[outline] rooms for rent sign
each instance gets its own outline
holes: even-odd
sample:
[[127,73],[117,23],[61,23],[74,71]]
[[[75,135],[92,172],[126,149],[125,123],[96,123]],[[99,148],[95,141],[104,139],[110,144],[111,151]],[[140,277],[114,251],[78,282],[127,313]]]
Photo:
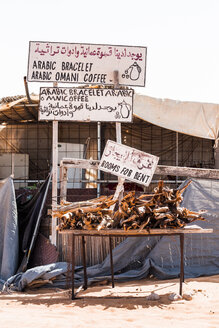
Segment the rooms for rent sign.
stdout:
[[113,71],[117,70],[119,73],[119,85],[141,86],[145,86],[146,57],[147,47],[120,46],[89,44],[62,43],[30,41],[29,46],[29,53],[27,78],[29,82],[44,82],[97,84],[114,84],[113,77]]
[[118,176],[142,185],[149,186],[157,165],[159,158],[155,156],[141,151],[115,142],[110,140],[108,140],[103,154],[99,165],[99,169],[104,171]]

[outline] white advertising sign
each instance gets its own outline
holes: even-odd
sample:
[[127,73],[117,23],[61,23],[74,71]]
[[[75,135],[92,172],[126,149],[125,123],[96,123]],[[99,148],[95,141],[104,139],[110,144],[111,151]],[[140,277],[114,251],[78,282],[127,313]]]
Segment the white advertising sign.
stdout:
[[159,160],[159,158],[155,156],[141,151],[115,142],[110,140],[108,140],[103,153],[101,160],[99,164],[99,169],[106,172],[110,173],[134,182],[145,186],[149,186]]
[[119,85],[141,86],[145,86],[146,64],[146,59],[147,47],[120,46],[108,45],[86,44],[64,43],[46,42],[30,41],[29,46],[29,54],[27,80],[30,82],[47,82],[87,84],[114,84],[113,77],[113,71],[119,71]]
[[133,89],[91,88],[58,88],[53,87],[49,88],[41,87],[40,90],[39,120],[48,120],[71,121],[79,121],[126,122],[132,122],[133,100]]

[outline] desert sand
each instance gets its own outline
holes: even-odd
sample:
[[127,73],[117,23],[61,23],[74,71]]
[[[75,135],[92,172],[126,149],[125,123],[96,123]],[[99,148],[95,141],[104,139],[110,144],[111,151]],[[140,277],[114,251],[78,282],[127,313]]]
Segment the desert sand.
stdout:
[[[103,282],[102,284],[90,286],[87,290],[81,290],[78,295],[78,299],[72,301],[70,297],[70,290],[65,290],[54,288],[47,288],[29,289],[24,292],[18,293],[14,293],[0,294],[0,328],[37,327],[45,327],[49,328],[64,327],[112,328],[133,327],[160,327],[165,328],[169,327],[214,328],[219,328],[219,275],[216,276],[204,277],[192,279],[187,279],[183,285],[183,293],[189,295],[189,299],[170,300],[169,295],[173,293],[179,294],[179,279],[160,281],[153,279],[147,279],[122,283],[116,283],[116,287],[112,289],[111,285]],[[152,292],[156,293],[161,298],[152,301],[147,298]]]

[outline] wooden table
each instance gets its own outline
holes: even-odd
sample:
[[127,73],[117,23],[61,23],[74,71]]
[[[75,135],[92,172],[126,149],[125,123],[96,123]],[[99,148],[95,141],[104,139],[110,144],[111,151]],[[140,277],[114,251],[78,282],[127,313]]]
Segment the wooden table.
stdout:
[[87,290],[87,278],[86,259],[85,236],[109,237],[110,258],[111,268],[112,288],[114,288],[114,270],[113,266],[112,245],[112,237],[139,237],[162,236],[180,236],[180,283],[179,294],[182,295],[182,285],[184,281],[184,235],[189,234],[212,233],[213,229],[192,228],[188,227],[189,228],[177,229],[151,229],[149,233],[147,230],[140,231],[138,230],[131,230],[127,231],[114,229],[104,230],[96,231],[98,230],[63,230],[58,232],[61,234],[68,234],[72,235],[72,282],[72,300],[76,298],[74,287],[75,256],[75,236],[81,236],[82,248],[82,252],[84,275],[84,283],[83,288]]

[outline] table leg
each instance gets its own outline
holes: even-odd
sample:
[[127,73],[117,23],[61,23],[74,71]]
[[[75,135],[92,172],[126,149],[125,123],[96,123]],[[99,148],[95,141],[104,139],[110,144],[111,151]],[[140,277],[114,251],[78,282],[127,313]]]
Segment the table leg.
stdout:
[[74,287],[74,279],[75,263],[75,237],[73,233],[72,238],[72,300],[76,299],[75,298]]
[[112,239],[113,238],[109,237],[109,242],[110,254],[110,258],[111,272],[112,284],[112,288],[114,288],[114,270],[113,263],[112,248]]
[[83,289],[86,290],[87,288],[87,277],[86,262],[86,256],[85,243],[85,239],[83,235],[82,237],[82,254],[83,262],[84,278],[84,282]]
[[179,293],[182,297],[182,285],[184,281],[184,234],[182,234],[184,233],[180,234],[180,252],[181,256],[180,261],[180,288]]

